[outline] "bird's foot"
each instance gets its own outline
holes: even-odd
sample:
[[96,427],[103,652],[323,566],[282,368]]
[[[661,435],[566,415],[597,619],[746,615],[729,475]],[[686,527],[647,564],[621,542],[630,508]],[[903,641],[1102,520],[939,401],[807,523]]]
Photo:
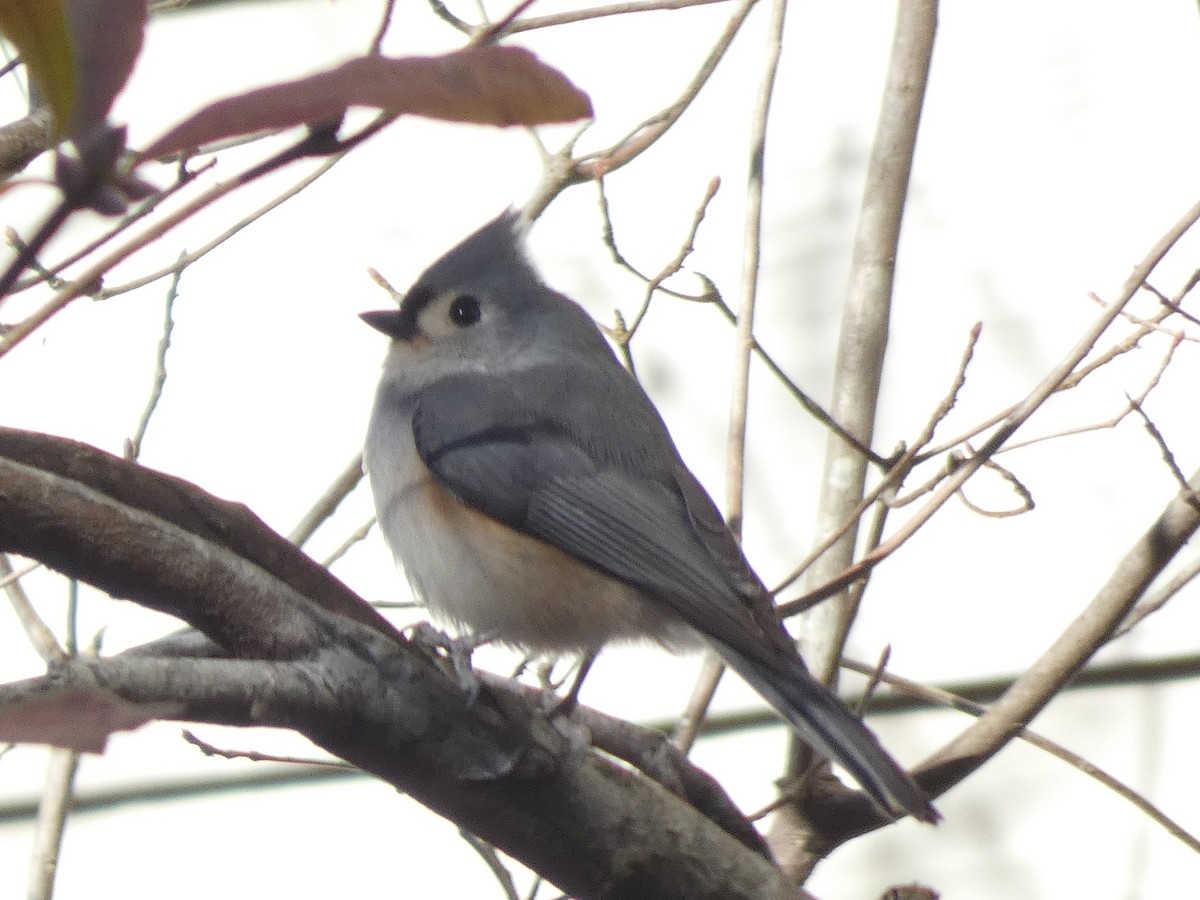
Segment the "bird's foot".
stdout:
[[[569,716],[577,706],[580,691],[584,680],[597,656],[596,651],[591,651],[579,658],[574,676],[571,680],[571,686],[563,697],[554,699],[553,703],[548,705],[547,714],[551,719]],[[537,667],[538,682],[551,698],[566,682],[566,677],[556,682],[553,677],[554,660],[548,660]],[[514,678],[527,668],[532,660],[526,659],[514,674]]]
[[485,633],[451,637],[428,622],[420,622],[408,629],[410,640],[422,647],[435,651],[440,651],[449,660],[461,689],[466,693],[468,707],[473,706],[478,698],[481,687],[481,683],[472,668],[472,657],[475,649],[494,640],[496,635]]

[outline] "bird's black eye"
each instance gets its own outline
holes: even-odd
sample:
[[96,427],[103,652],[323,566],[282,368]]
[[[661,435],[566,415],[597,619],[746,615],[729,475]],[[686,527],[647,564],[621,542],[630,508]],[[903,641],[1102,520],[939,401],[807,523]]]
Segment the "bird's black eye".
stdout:
[[466,328],[478,322],[481,317],[480,302],[474,297],[466,295],[454,298],[449,308],[449,315],[452,322],[459,327]]

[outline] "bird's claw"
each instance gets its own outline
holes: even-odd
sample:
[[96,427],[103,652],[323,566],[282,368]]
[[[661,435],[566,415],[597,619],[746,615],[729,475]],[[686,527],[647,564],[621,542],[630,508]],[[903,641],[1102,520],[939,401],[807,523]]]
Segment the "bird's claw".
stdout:
[[472,655],[476,648],[493,640],[495,636],[487,635],[466,635],[451,637],[427,622],[420,622],[410,628],[409,637],[414,643],[429,650],[438,651],[448,659],[452,667],[459,685],[466,695],[468,707],[472,707],[477,700],[481,689],[481,682],[474,672],[472,665]]

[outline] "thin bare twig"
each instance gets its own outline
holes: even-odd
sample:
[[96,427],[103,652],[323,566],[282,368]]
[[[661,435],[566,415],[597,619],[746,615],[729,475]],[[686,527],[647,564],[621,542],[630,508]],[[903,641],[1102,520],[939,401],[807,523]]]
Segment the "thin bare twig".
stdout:
[[[1124,308],[1131,298],[1125,297],[1115,315],[1137,322],[1139,327],[1132,333],[1085,364],[1080,360],[1074,369],[1055,387],[1055,392],[1062,392],[1078,386],[1091,374],[1101,369],[1117,357],[1137,349],[1144,338],[1153,333],[1162,331],[1160,324],[1172,315],[1173,309],[1191,289],[1190,279],[1188,285],[1167,305],[1148,320],[1138,320],[1127,313]],[[919,458],[918,462],[946,452],[996,426],[1014,413],[1017,407],[1014,405],[1002,410],[964,432],[932,448]],[[1040,439],[1036,438],[1019,443],[1006,443],[1004,450],[1014,449],[1019,446],[1026,446]],[[1089,293],[1089,297],[1106,310],[1110,307],[1094,293]],[[1147,283],[1143,282],[1138,288],[1145,288]],[[1102,422],[1099,427],[1109,427]]]
[[[597,178],[604,244],[609,250],[614,262],[648,284],[646,294],[632,325],[627,326],[619,311],[615,311],[617,323],[613,336],[631,372],[635,372],[630,346],[631,340],[644,318],[655,293],[659,290],[676,295],[662,287],[662,282],[679,271],[687,257],[692,251],[696,235],[708,207],[720,185],[719,179],[711,179],[704,196],[693,217],[691,227],[676,256],[653,277],[645,276],[625,258],[618,247],[602,178]],[[705,715],[725,667],[714,654],[708,653],[705,657],[702,669],[693,687],[692,693],[673,731],[672,740],[683,754],[689,753],[703,725]]]
[[696,73],[673,104],[643,122],[615,144],[604,150],[589,154],[576,162],[572,178],[576,181],[594,178],[612,172],[633,160],[664,135],[692,103],[721,61],[757,0],[743,0],[736,9]]
[[20,582],[19,576],[15,573],[8,554],[0,553],[0,578],[11,605],[37,653],[47,663],[59,663],[66,659],[66,653],[51,630],[38,614],[30,598]]
[[473,45],[483,45],[493,43],[500,39],[520,15],[530,7],[537,0],[518,0],[518,3],[499,19],[476,31],[471,41]]
[[428,0],[429,5],[434,14],[452,27],[464,34],[469,35],[475,27],[466,21],[458,17],[452,13],[442,0]]
[[344,556],[351,548],[365,539],[377,522],[376,518],[372,516],[352,533],[321,562],[322,567],[328,568]]
[[[1200,343],[1200,336],[1193,336],[1186,333],[1183,329],[1169,327],[1164,323],[1176,314],[1187,316],[1183,311],[1164,307],[1156,312],[1153,317],[1148,319],[1128,311],[1123,311],[1121,318],[1138,327],[1138,332],[1143,335],[1154,332],[1194,343]],[[1093,293],[1088,296],[1102,306],[1106,305],[1103,301]],[[1157,290],[1145,285],[1142,286],[1157,296],[1161,296]]]
[[[1109,579],[1080,614],[989,710],[986,714],[921,765],[927,767],[954,760],[963,764],[960,778],[982,765],[1051,700],[1116,630],[1161,571],[1200,528],[1200,508],[1177,495],[1119,563]],[[1200,487],[1200,471],[1191,480],[1191,490]]]
[[303,546],[321,525],[330,517],[340,504],[359,483],[363,477],[362,455],[358,452],[288,535],[288,540],[299,546]]
[[[874,503],[885,498],[889,507],[901,506],[905,502],[895,499],[894,495],[920,456],[921,449],[931,441],[937,427],[955,405],[959,393],[965,384],[966,374],[982,330],[982,323],[976,323],[971,329],[951,387],[931,414],[922,430],[910,446],[897,459],[886,461],[887,471],[882,481],[866,495],[847,519],[806,557],[794,570],[772,589],[772,594],[776,595],[800,578],[814,562],[841,538]],[[809,597],[805,596],[789,602],[780,608],[781,615],[785,617],[804,611],[820,601],[809,602]],[[944,473],[936,476],[935,482],[944,477]]]
[[490,844],[477,837],[461,827],[458,832],[460,837],[481,858],[490,871],[500,887],[506,900],[520,900],[520,896],[517,890],[511,873],[501,860],[495,848]]
[[318,768],[329,768],[352,771],[354,767],[340,759],[324,759],[308,757],[296,757],[265,754],[257,751],[233,750],[218,747],[200,738],[189,729],[181,729],[181,736],[185,742],[195,747],[206,756],[228,759],[243,759],[255,762],[267,762]]
[[[141,416],[133,437],[127,443],[125,457],[135,461],[139,458],[149,424],[161,398],[167,376],[166,363],[166,356],[170,346],[174,326],[173,311],[183,270],[181,265],[172,279],[165,301],[163,328],[156,352],[155,370],[150,395]],[[186,251],[182,251],[179,258],[180,262],[186,257]]]
[[672,731],[672,740],[682,753],[689,754],[706,723],[707,714],[720,681],[725,671],[725,665],[717,655],[711,652],[705,652],[701,668],[694,682],[690,696]]
[[805,602],[811,604],[839,592],[904,543],[982,467],[1059,387],[1072,373],[1138,290],[1145,279],[1158,263],[1183,235],[1200,220],[1200,202],[1196,202],[1159,240],[1126,280],[1118,301],[1105,309],[1063,358],[1021,402],[1013,406],[977,453],[952,472],[932,493],[930,499],[878,548],[835,575],[824,584],[806,595]]
[[[219,182],[198,197],[174,211],[92,264],[85,272],[68,283],[48,301],[23,320],[13,325],[0,335],[0,357],[6,354],[67,305],[79,297],[93,291],[104,275],[115,266],[146,245],[160,238],[179,224],[226,195],[291,162],[311,154],[323,152],[323,144],[328,142],[328,135],[310,133],[304,140],[224,182]],[[339,141],[335,150],[329,153],[330,157],[317,171],[322,174],[343,157],[348,151],[380,130],[394,119],[394,115],[384,112],[357,133]],[[175,271],[175,265],[147,279],[140,279],[121,288],[128,290]],[[251,216],[217,239],[218,243],[252,220]],[[273,203],[262,208],[256,216],[279,204]],[[196,252],[202,254],[208,252],[210,246]],[[52,216],[44,225],[43,229],[54,221]],[[301,184],[308,184],[311,179],[305,179]]]
[[31,573],[42,567],[41,561],[31,561],[19,569],[14,570],[0,577],[0,589],[7,589],[9,585],[13,584]]
[[[67,582],[67,593],[66,626],[64,638],[64,649],[69,656],[77,656],[79,652],[78,627],[79,591],[79,579],[70,578]],[[99,632],[93,642],[94,652],[98,652],[100,640],[103,632]]]
[[[32,900],[52,900],[58,865],[68,817],[73,805],[80,753],[73,750],[55,749],[49,754],[45,780],[38,804],[38,815],[31,857],[28,897]],[[69,578],[66,630],[65,654],[75,656],[78,650],[77,618],[78,604],[78,580]]]
[[[805,557],[772,591],[774,595],[784,590],[809,571],[815,562],[845,537],[850,530],[855,528],[866,511],[895,489],[911,468],[913,457],[910,450],[896,465],[891,468],[883,480],[867,493],[846,519]],[[811,609],[866,574],[856,566],[854,577],[838,581],[838,587],[830,591],[828,582],[815,591],[809,591],[799,597],[779,605],[777,611],[781,618],[787,618]]]
[[726,471],[726,518],[732,531],[740,538],[743,518],[747,416],[754,324],[758,296],[762,234],[762,208],[765,182],[766,136],[777,72],[782,50],[783,33],[788,0],[773,0],[761,80],[751,121],[749,165],[743,245],[743,266],[740,303],[738,311],[732,372],[732,396],[728,432]]
[[968,332],[967,343],[962,353],[958,367],[950,388],[930,416],[922,430],[911,444],[919,450],[931,442],[937,428],[953,409],[956,404],[959,395],[966,383],[966,377],[982,332],[982,322],[976,321]]
[[[1005,518],[1026,513],[1032,511],[1036,505],[1031,491],[1011,471],[996,463],[994,459],[984,461],[983,468],[994,472],[1011,487],[1020,500],[1020,504],[1014,508],[1002,510],[988,510],[973,503],[966,495],[965,486],[958,491],[959,500],[971,511],[988,518]],[[955,458],[959,465],[966,457],[959,453]],[[967,448],[968,453],[974,453],[973,449],[968,443]],[[948,471],[953,471],[953,464]]]
[[614,334],[614,339],[623,346],[628,344],[642,323],[655,293],[661,290],[664,281],[681,271],[688,256],[693,252],[696,235],[710,204],[720,187],[720,179],[715,177],[708,183],[704,196],[694,214],[690,229],[677,254],[655,276],[648,278],[635,269],[617,249],[606,197],[603,188],[603,179],[596,179],[600,190],[605,243],[617,263],[633,274],[646,282],[646,292],[642,303],[628,326],[622,324],[620,333]]
[[384,6],[380,23],[372,40],[369,51],[372,54],[379,55],[382,51],[382,44],[391,25],[393,17],[396,0],[384,0]]
[[67,819],[71,806],[80,754],[75,751],[56,749],[50,753],[44,785],[40,798],[27,897],[31,900],[52,900],[59,857]]
[[169,275],[174,275],[191,265],[302,191],[325,174],[344,157],[338,154],[325,161],[311,173],[271,200],[246,216],[193,252],[182,255],[171,265],[111,288],[105,288],[95,293],[96,299],[108,299],[138,289]]
[[[182,171],[173,184],[134,207],[133,211],[120,218],[116,223],[91,241],[74,251],[44,272],[19,280],[7,297],[48,281],[53,289],[57,290],[66,284],[61,274],[66,268],[79,262],[115,238],[152,212],[164,201],[192,182],[197,177],[215,166],[216,160],[212,159],[193,172]],[[1,303],[6,298],[0,298]]]
[[867,709],[883,680],[891,655],[891,649],[890,645],[883,648],[876,663],[869,670],[862,673],[867,675],[868,680],[854,708],[857,715],[861,718],[865,716]]
[[[727,441],[725,517],[730,528],[740,541],[744,514],[745,456],[750,365],[755,341],[753,331],[759,280],[759,263],[761,243],[763,186],[765,175],[766,132],[781,51],[787,0],[773,0],[762,75],[751,125],[745,233],[743,243],[744,260],[741,299],[737,319],[732,376],[732,392]],[[723,665],[710,650],[693,691],[683,721],[690,724],[675,731],[679,746],[686,752],[696,735],[696,723],[701,722],[714,695],[724,669]],[[705,203],[714,195],[717,184],[714,180]]]
[[[572,185],[600,178],[626,165],[654,144],[673,126],[690,106],[722,60],[758,0],[741,0],[721,33],[696,72],[673,103],[642,122],[626,135],[608,148],[590,153],[578,159],[572,158],[571,153],[578,134],[571,138],[564,150],[556,154],[543,154],[546,160],[541,180],[524,206],[527,215],[534,219],[561,192]],[[436,11],[440,0],[430,0]]]
[[1164,584],[1139,602],[1113,633],[1112,641],[1126,634],[1145,618],[1161,609],[1171,599],[1200,574],[1200,555],[1198,555],[1176,573]]
[[1200,282],[1200,269],[1196,269],[1186,281],[1175,297],[1169,298],[1148,282],[1144,284],[1145,289],[1155,295],[1161,304],[1170,313],[1176,314],[1193,324],[1200,325],[1200,317],[1195,316],[1182,309],[1182,301]]
[[[630,371],[635,369],[627,345],[647,311],[653,292],[662,293],[672,298],[695,303],[713,304],[732,326],[738,327],[738,315],[724,300],[711,280],[698,271],[693,273],[705,286],[700,295],[689,295],[666,286],[663,281],[679,269],[667,265],[657,278],[652,278],[641,271],[626,258],[617,245],[603,179],[598,177],[599,206],[602,218],[602,241],[609,250],[614,262],[645,283],[653,285],[635,316],[634,323],[630,326],[619,312],[615,313],[616,326],[605,329],[615,341]],[[752,350],[773,375],[808,413],[880,468],[888,468],[889,462],[861,443],[829,415],[821,406],[794,382],[752,334]],[[716,184],[710,183],[709,192],[697,212],[692,234],[702,218],[719,182],[716,178]],[[690,254],[692,238],[684,247]],[[683,258],[677,257],[677,264],[682,265]]]
[[1144,427],[1159,448],[1163,459],[1175,480],[1185,494],[1194,496],[1195,492],[1189,485],[1187,478],[1180,468],[1164,437],[1151,419],[1145,412],[1140,402],[1126,395],[1130,405],[1143,421]]
[[[1135,806],[1164,828],[1167,832],[1195,851],[1200,852],[1200,841],[1141,794],[1084,758],[1027,727],[1021,727],[1015,730],[1015,736],[1065,762],[1084,774],[1096,780]],[[988,707],[946,690],[922,684],[888,672],[881,672],[863,663],[843,658],[842,664],[847,668],[865,675],[874,675],[894,689],[932,704],[960,711],[979,718],[988,713]]]
[[[28,255],[27,268],[35,273],[36,277],[30,280],[34,282],[45,280],[54,290],[60,288],[65,282],[47,269],[35,255]],[[19,254],[28,254],[28,246],[16,229],[10,226],[5,226],[5,241]],[[6,297],[16,293],[19,288],[18,283]]]
[[506,30],[508,34],[568,24],[599,18],[652,11],[663,11],[676,10],[722,2],[729,0],[633,0],[633,2],[616,3],[606,6],[575,10],[571,10],[544,16],[530,17],[513,22]]
[[396,289],[391,284],[379,271],[372,267],[368,267],[367,272],[369,276],[376,284],[386,291],[394,302],[399,306],[404,297],[404,293]]
[[[805,411],[873,464],[881,468],[887,468],[887,461],[852,435],[825,410],[822,406],[799,387],[783,370],[757,339],[753,337],[753,349],[758,357]],[[733,326],[737,327],[738,319],[736,313],[728,305],[710,282],[706,282],[707,289],[701,297],[686,299],[713,304]]]
[[1173,332],[1171,341],[1156,370],[1133,403],[1127,403],[1123,410],[1109,420],[1038,436],[1022,441],[1011,442],[1002,448],[1002,452],[1009,452],[1044,441],[1114,428],[1135,410],[1134,402],[1139,405],[1144,403],[1150,394],[1159,384],[1183,339],[1182,332]]

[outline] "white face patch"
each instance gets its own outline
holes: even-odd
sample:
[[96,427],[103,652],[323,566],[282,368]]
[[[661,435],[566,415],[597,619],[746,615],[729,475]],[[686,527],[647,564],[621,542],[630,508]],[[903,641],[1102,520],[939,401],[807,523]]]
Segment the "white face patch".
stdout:
[[487,298],[478,294],[459,291],[448,291],[436,297],[422,308],[417,317],[419,332],[433,342],[455,342],[459,339],[466,338],[469,331],[484,329],[491,325],[493,309]]

